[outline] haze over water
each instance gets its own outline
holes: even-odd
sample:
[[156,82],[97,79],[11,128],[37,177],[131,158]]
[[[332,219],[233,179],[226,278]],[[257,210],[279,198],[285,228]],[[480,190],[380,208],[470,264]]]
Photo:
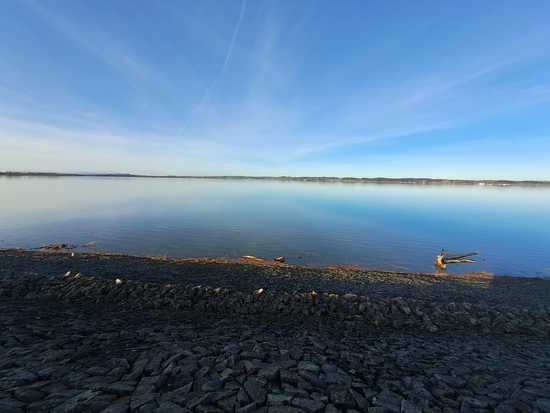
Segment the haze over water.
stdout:
[[501,275],[550,276],[550,188],[349,184],[200,179],[147,179],[80,177],[48,178],[0,178],[0,248],[19,247],[31,248],[50,243],[84,244],[92,241],[98,243],[94,250],[144,255],[166,255],[172,257],[234,257],[249,255],[268,258],[284,255],[289,262],[316,266],[351,264],[369,268],[403,271],[434,271],[433,260],[442,248],[455,252],[479,251],[480,263],[450,267],[449,272],[486,271]]

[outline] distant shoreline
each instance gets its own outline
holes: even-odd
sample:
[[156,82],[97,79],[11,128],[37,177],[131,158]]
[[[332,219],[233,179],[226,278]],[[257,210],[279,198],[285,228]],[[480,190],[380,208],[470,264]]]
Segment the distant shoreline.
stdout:
[[126,178],[144,178],[167,179],[216,179],[239,180],[254,180],[298,182],[341,183],[397,184],[420,185],[463,185],[496,186],[502,187],[511,186],[550,186],[550,181],[528,180],[480,180],[458,179],[430,178],[396,178],[376,177],[372,178],[360,177],[325,177],[271,176],[252,176],[236,175],[232,176],[220,175],[155,175],[133,174],[122,173],[118,174],[114,173],[66,173],[44,172],[16,172],[7,171],[0,172],[0,176],[13,178],[22,177],[46,177],[50,178],[63,177],[103,177]]

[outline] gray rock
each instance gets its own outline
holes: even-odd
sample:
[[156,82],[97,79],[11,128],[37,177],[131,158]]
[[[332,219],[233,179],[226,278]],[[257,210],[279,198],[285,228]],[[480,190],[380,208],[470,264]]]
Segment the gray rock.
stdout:
[[209,405],[200,405],[196,407],[196,411],[199,413],[223,413],[223,412],[219,407],[208,404]]
[[102,410],[101,413],[125,413],[129,412],[130,398],[126,396],[120,398],[116,400],[109,406]]
[[454,376],[435,374],[434,376],[437,380],[441,381],[450,386],[454,388],[461,388],[465,386],[467,381],[462,378]]
[[515,413],[516,411],[515,407],[514,407],[513,403],[509,402],[505,402],[498,405],[495,409],[495,413]]
[[232,397],[225,398],[223,399],[217,400],[216,404],[224,411],[230,413],[234,412],[239,406],[237,403],[236,397],[232,395]]
[[270,413],[300,413],[304,412],[301,409],[289,406],[269,406],[267,412]]
[[550,413],[550,399],[538,399],[536,402],[537,409],[538,408],[541,412],[542,413]]
[[385,409],[390,412],[394,412],[399,413],[401,409],[401,404],[403,397],[393,392],[385,390],[378,394],[379,395],[374,396],[372,401],[375,406],[379,406]]
[[94,366],[86,370],[86,374],[87,373],[91,375],[95,375],[100,376],[107,375],[107,374],[110,370],[111,369],[101,366]]
[[279,377],[280,366],[270,366],[262,369],[258,372],[258,376],[267,380],[272,381],[277,380]]
[[140,395],[150,393],[154,393],[156,390],[156,386],[159,379],[159,376],[153,376],[149,377],[142,377],[142,378],[135,389],[135,394]]
[[155,413],[181,413],[185,411],[182,407],[174,403],[167,401],[160,403],[156,410],[155,409]]
[[339,411],[333,404],[328,404],[325,409],[325,413],[340,413],[340,409]]
[[309,397],[309,393],[306,390],[289,385],[285,384],[283,387],[285,394],[286,394],[293,397],[302,397],[306,398]]
[[315,413],[319,412],[323,410],[326,405],[320,401],[303,398],[294,398],[291,402],[291,406],[297,407],[304,410],[309,413]]
[[3,398],[1,399],[0,400],[0,412],[4,413],[23,413],[24,403],[21,402],[17,400],[9,398]]
[[329,395],[330,400],[333,404],[339,408],[343,408],[346,409],[355,407],[355,402],[347,389],[340,389],[338,388],[330,390]]
[[156,400],[159,395],[155,393],[146,393],[144,394],[135,394],[131,396],[130,401],[130,405],[131,411],[135,411],[147,404]]
[[131,382],[115,382],[106,387],[105,390],[106,392],[123,396],[132,394],[134,391],[135,385]]
[[233,369],[229,368],[225,368],[220,374],[220,376],[221,380],[225,382],[227,380],[232,377],[235,373],[235,372]]
[[193,384],[192,382],[187,384],[172,391],[163,393],[161,397],[161,402],[168,401],[173,402],[177,404],[185,405],[189,398],[189,394],[192,388]]
[[146,366],[148,362],[149,361],[145,358],[137,360],[134,364],[133,364],[131,372],[125,376],[123,378],[124,381],[138,381],[141,377]]
[[96,397],[102,393],[96,391],[88,390],[73,397],[54,409],[53,412],[56,413],[75,413],[84,412],[88,410],[90,402]]
[[280,373],[280,378],[282,382],[290,383],[295,385],[298,381],[298,374],[292,371],[288,370],[281,370]]
[[292,396],[287,394],[268,394],[267,399],[267,401],[268,405],[272,406],[283,405],[287,405],[291,402]]
[[350,389],[350,393],[355,401],[356,405],[359,409],[361,411],[365,411],[369,406],[369,404],[366,398],[362,395],[356,391],[352,389]]
[[139,407],[137,410],[138,413],[155,413],[158,406],[156,401],[154,400],[152,400]]
[[400,411],[402,413],[422,413],[422,409],[412,402],[404,399],[403,401],[402,399]]
[[214,379],[208,381],[202,385],[202,390],[206,392],[211,392],[216,391],[222,388],[223,388],[223,381],[219,379]]
[[98,412],[110,406],[116,399],[116,395],[104,394],[100,394],[89,401],[86,405],[86,410],[92,412]]
[[209,394],[199,394],[201,395],[197,395],[189,400],[187,404],[187,408],[192,409],[193,409],[202,404],[207,402],[209,399]]
[[44,393],[36,389],[26,387],[28,388],[19,388],[15,389],[14,393],[13,393],[16,398],[21,401],[26,403],[30,403],[38,401],[45,397]]
[[223,352],[226,353],[233,354],[237,354],[241,351],[241,347],[237,344],[232,343],[227,345],[223,348]]
[[262,382],[254,378],[250,378],[245,381],[244,387],[247,393],[253,401],[260,405],[265,403],[267,392]]
[[468,397],[463,397],[465,396],[461,397],[463,407],[465,405],[472,408],[481,409],[489,407],[488,403],[484,400],[478,399],[480,398]]
[[36,381],[39,377],[35,374],[31,372],[24,370],[17,370],[14,375],[12,375],[9,379],[13,387],[18,386],[24,385]]
[[309,371],[313,373],[318,373],[320,369],[320,368],[317,364],[307,361],[302,361],[298,363],[298,369],[300,370],[304,370]]
[[237,394],[237,401],[241,407],[242,406],[249,404],[251,400],[244,388],[240,388]]
[[256,402],[252,402],[252,403],[236,409],[236,413],[251,413],[255,411],[257,407],[257,406]]

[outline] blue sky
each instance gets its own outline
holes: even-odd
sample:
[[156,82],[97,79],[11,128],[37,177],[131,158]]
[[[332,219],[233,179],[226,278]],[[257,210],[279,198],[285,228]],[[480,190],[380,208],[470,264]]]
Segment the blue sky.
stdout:
[[203,174],[292,175],[550,179],[550,2],[508,1],[264,1],[56,1],[5,0],[0,17],[0,170],[21,170]]

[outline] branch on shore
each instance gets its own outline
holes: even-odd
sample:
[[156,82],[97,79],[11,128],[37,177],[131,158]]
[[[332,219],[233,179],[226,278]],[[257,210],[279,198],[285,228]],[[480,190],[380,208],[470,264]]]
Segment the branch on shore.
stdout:
[[467,263],[473,263],[478,262],[474,259],[470,258],[479,254],[477,252],[473,252],[462,254],[451,254],[442,249],[440,254],[436,257],[435,262],[436,266],[441,269],[446,269],[448,264]]

